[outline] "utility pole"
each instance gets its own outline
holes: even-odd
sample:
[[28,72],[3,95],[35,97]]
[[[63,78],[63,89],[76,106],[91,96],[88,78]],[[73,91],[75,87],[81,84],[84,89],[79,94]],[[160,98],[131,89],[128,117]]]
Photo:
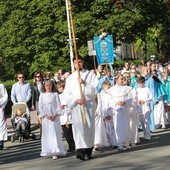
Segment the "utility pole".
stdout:
[[74,57],[73,48],[73,44],[71,30],[70,17],[68,4],[68,0],[64,0],[66,1],[66,11],[67,17],[68,31],[69,38],[68,42],[69,42],[70,56],[71,68],[71,72],[74,72],[73,57]]

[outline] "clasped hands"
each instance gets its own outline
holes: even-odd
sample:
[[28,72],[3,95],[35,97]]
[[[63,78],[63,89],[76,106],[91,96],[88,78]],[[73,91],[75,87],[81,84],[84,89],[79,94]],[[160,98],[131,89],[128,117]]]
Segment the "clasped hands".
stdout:
[[68,106],[66,105],[62,104],[64,105],[60,105],[60,107],[62,110],[66,108]]
[[126,103],[123,101],[118,101],[116,104],[117,105],[122,106]]
[[146,102],[144,100],[140,100],[138,101],[140,105],[142,105]]
[[49,120],[54,121],[57,115],[54,115],[50,116],[47,114],[45,114],[45,117]]

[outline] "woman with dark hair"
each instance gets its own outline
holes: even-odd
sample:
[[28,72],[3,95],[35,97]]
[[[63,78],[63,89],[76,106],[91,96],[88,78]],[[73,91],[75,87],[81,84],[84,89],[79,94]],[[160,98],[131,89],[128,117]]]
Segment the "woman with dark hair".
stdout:
[[41,124],[41,120],[39,116],[38,101],[39,103],[39,96],[42,91],[43,81],[43,75],[40,71],[36,71],[38,72],[35,72],[33,80],[33,84],[32,95],[32,105],[31,109],[34,110],[36,110],[38,117],[38,122],[40,126]]

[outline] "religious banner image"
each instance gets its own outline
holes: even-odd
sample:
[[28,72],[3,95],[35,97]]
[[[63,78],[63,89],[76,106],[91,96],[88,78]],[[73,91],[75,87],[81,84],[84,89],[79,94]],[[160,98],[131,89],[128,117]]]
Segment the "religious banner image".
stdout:
[[98,36],[94,37],[94,45],[95,47],[97,60],[99,65],[106,64],[113,64],[114,60],[114,52],[113,39],[112,35],[108,35],[102,38],[99,37],[101,36]]

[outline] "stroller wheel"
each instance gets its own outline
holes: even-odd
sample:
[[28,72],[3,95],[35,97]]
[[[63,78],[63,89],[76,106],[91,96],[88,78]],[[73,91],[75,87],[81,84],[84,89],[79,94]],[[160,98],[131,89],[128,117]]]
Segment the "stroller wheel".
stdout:
[[11,137],[11,142],[13,143],[15,139],[15,136],[13,134]]
[[32,137],[33,138],[31,139],[36,140],[36,136],[33,132]]
[[19,141],[21,144],[22,140],[22,137],[20,135],[19,137]]
[[23,144],[24,140],[24,137],[22,135],[21,137],[21,141]]

